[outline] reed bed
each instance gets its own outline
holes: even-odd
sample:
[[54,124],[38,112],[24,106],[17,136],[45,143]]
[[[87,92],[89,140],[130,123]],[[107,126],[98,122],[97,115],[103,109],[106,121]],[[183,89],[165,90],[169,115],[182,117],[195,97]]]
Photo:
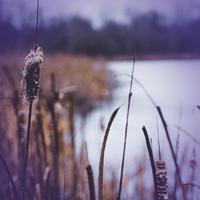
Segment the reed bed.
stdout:
[[[134,105],[131,101],[132,93],[132,84],[136,83],[140,86],[150,100],[160,118],[169,148],[172,158],[175,175],[168,173],[167,169],[173,166],[168,161],[164,162],[161,158],[165,150],[159,147],[159,151],[155,153],[155,148],[151,143],[145,125],[143,129],[147,147],[135,162],[133,166],[129,166],[130,171],[124,171],[126,147],[119,147],[123,152],[122,167],[119,175],[115,167],[109,170],[104,160],[108,138],[114,122],[116,115],[120,115],[119,107],[112,113],[105,132],[99,156],[99,169],[95,169],[89,161],[90,152],[84,151],[85,145],[84,125],[82,128],[81,145],[77,145],[76,126],[78,116],[85,123],[88,115],[102,104],[112,100],[112,91],[116,84],[109,79],[113,74],[104,67],[104,61],[100,60],[96,61],[88,58],[68,56],[60,54],[46,56],[40,79],[40,91],[38,83],[39,77],[33,77],[37,79],[34,83],[26,82],[30,86],[25,88],[25,99],[23,87],[20,83],[22,77],[27,78],[20,72],[22,68],[20,62],[23,58],[19,55],[14,57],[4,56],[1,60],[2,87],[0,103],[0,134],[1,138],[0,145],[0,199],[21,200],[27,199],[32,200],[69,200],[88,199],[92,200],[133,199],[143,200],[148,199],[191,199],[197,194],[200,187],[195,181],[195,174],[197,170],[197,161],[195,150],[192,157],[189,166],[185,165],[186,152],[179,152],[179,138],[176,143],[172,140],[169,127],[162,111],[142,84],[131,75],[131,82],[128,94],[128,102],[124,144],[126,143],[129,123],[133,123],[129,119],[130,108]],[[179,126],[173,126],[192,140],[199,145],[199,141]],[[189,179],[183,178],[183,167],[192,170]],[[146,158],[149,153],[150,162]],[[99,131],[94,129],[94,135]],[[35,96],[39,96],[37,102]],[[29,128],[27,133],[27,123]]]

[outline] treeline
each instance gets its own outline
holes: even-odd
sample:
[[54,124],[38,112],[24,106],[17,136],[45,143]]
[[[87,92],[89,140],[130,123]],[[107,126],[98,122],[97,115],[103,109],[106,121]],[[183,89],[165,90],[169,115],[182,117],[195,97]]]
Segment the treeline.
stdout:
[[[94,56],[101,56],[132,55],[136,51],[138,55],[157,54],[184,54],[182,53],[196,54],[200,53],[200,17],[193,19],[170,23],[166,21],[164,17],[155,12],[143,14],[132,18],[129,23],[118,23],[114,21],[106,21],[103,26],[97,29],[93,27],[90,21],[78,17],[74,17],[66,20],[60,19],[54,19],[47,24],[43,23],[40,24],[40,34],[39,38],[40,42],[44,47],[46,51],[53,52],[57,52],[57,51],[75,54],[84,54]],[[34,40],[35,28],[28,24],[23,25],[17,28],[8,20],[0,20],[0,51],[3,52],[13,50],[26,49],[32,42]]]

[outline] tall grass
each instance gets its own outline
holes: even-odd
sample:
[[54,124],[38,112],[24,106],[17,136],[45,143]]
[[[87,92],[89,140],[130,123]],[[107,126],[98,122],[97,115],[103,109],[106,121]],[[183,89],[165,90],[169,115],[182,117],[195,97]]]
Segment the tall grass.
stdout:
[[[30,135],[29,152],[29,161],[27,166],[26,189],[26,198],[31,200],[35,198],[42,199],[70,199],[74,198],[85,199],[112,199],[117,197],[118,181],[116,174],[116,168],[110,171],[105,169],[104,159],[106,146],[109,133],[119,109],[118,107],[112,115],[108,123],[105,133],[100,157],[99,170],[99,177],[95,176],[98,170],[92,167],[92,163],[87,162],[86,167],[82,164],[86,158],[81,149],[77,144],[76,129],[76,118],[79,112],[81,117],[85,117],[83,110],[79,110],[80,106],[77,100],[80,100],[78,96],[80,90],[75,82],[72,86],[68,85],[63,89],[60,84],[61,79],[58,72],[51,76],[52,71],[42,83],[46,83],[50,87],[43,89],[40,93],[40,101],[33,107],[32,124],[32,134]],[[0,198],[4,199],[8,198],[7,194],[10,190],[10,200],[18,198],[15,193],[20,194],[20,183],[21,179],[20,175],[21,161],[20,157],[15,157],[14,151],[5,149],[6,145],[11,143],[18,149],[20,145],[23,145],[21,138],[24,133],[24,126],[28,120],[28,111],[22,110],[21,104],[28,108],[27,103],[23,105],[23,99],[19,97],[20,91],[16,85],[13,73],[4,77],[9,84],[6,87],[10,88],[10,98],[5,100],[10,105],[4,108],[4,113],[9,113],[9,116],[14,118],[13,123],[8,123],[7,131],[3,128],[1,128],[1,154],[6,161],[7,167],[1,164],[0,173],[5,172],[0,180]],[[149,180],[149,175],[145,174],[150,167],[143,160],[141,155],[138,165],[135,163],[136,173],[131,165],[131,174],[127,173],[123,175],[124,186],[123,189],[123,196],[127,199],[147,198],[151,199],[151,193],[154,187],[144,182],[145,178]],[[174,176],[169,176],[169,198],[179,198],[184,199],[183,192],[180,196],[180,187],[184,188],[186,199],[191,195],[196,193],[199,188],[193,176],[181,183],[178,180],[176,192],[171,184],[174,180]],[[164,128],[169,127],[160,108],[156,106],[156,110],[160,117]],[[175,170],[179,168],[179,172],[175,172],[177,176],[181,176],[180,164],[173,146],[172,147],[176,158]],[[191,139],[199,146],[198,140],[189,134],[186,135]],[[12,72],[8,66],[4,73],[5,74]],[[58,114],[57,109],[58,104],[62,112]],[[130,195],[129,187],[135,188]],[[15,97],[15,86],[17,89],[18,96]],[[98,185],[98,194],[95,193],[96,185]],[[9,137],[9,130],[12,130],[12,137]],[[0,120],[0,127],[2,127],[2,117]],[[6,171],[6,168],[9,169],[10,176]],[[81,139],[85,140],[84,135],[81,135]],[[98,70],[93,72],[100,75]],[[193,175],[197,167],[192,170]],[[5,124],[7,117],[3,118]],[[3,129],[8,134],[3,134]],[[12,77],[10,82],[8,76]],[[182,154],[179,151],[179,158]],[[12,186],[12,179],[15,186]],[[180,128],[180,133],[184,131]],[[13,80],[14,84],[10,84]],[[105,89],[105,85],[101,86]],[[170,136],[171,143],[173,142]],[[184,164],[185,168],[188,165]],[[16,98],[16,101],[12,100]],[[84,121],[88,122],[83,118]],[[167,129],[169,135],[169,130]]]
[[[123,153],[120,171],[119,188],[115,170],[108,172],[105,168],[104,163],[105,151],[111,127],[119,110],[119,107],[113,112],[108,123],[103,140],[100,156],[98,179],[95,175],[95,170],[89,162],[83,167],[85,157],[81,149],[77,144],[77,135],[76,131],[77,115],[82,118],[84,122],[90,123],[85,120],[88,114],[98,107],[100,101],[109,99],[109,94],[113,86],[110,83],[108,74],[111,73],[104,68],[91,67],[95,64],[87,58],[75,58],[70,56],[60,55],[50,55],[47,60],[48,69],[43,77],[40,95],[40,99],[35,108],[33,102],[37,99],[39,90],[39,82],[40,63],[27,65],[25,70],[24,77],[26,84],[26,99],[30,105],[24,104],[20,95],[20,86],[17,86],[15,74],[20,74],[16,71],[3,65],[2,69],[9,86],[5,84],[6,98],[2,101],[6,101],[9,106],[2,106],[4,111],[0,113],[0,133],[2,139],[0,149],[1,172],[0,187],[0,199],[20,199],[20,185],[22,187],[23,193],[21,199],[42,199],[46,200],[50,199],[54,200],[65,199],[89,199],[94,200],[98,197],[99,200],[114,199],[117,194],[117,199],[121,199],[123,189],[123,196],[127,199],[135,199],[139,196],[144,199],[151,196],[153,188],[155,192],[154,199],[158,199],[158,189],[156,169],[153,152],[148,136],[147,130],[143,126],[143,131],[145,136],[153,173],[154,187],[147,184],[141,181],[149,167],[141,158],[134,174],[132,165],[130,167],[133,175],[125,174],[124,170],[130,110],[131,106],[132,90],[133,80],[139,85],[153,104],[165,130],[166,137],[172,157],[174,163],[176,175],[178,179],[176,186],[169,191],[169,195],[172,199],[178,197],[185,200],[189,196],[194,194],[194,189],[200,189],[199,185],[195,183],[196,160],[193,158],[192,175],[188,181],[183,182],[181,174],[181,167],[174,149],[168,125],[160,108],[139,80],[133,77],[134,69],[133,65],[131,77],[130,86],[128,93],[128,102],[124,137],[124,141],[122,149]],[[200,142],[189,133],[180,127],[175,127],[199,145]],[[130,184],[136,184],[136,190],[129,195],[129,190]],[[25,128],[26,120],[28,123],[27,133],[25,138]],[[14,145],[18,151],[17,158],[14,153]],[[182,195],[176,194],[181,187]],[[36,51],[39,46],[35,46],[31,51]],[[122,188],[123,182],[129,186]],[[95,185],[98,185],[98,194],[96,194],[96,189]],[[27,111],[21,110],[24,105]],[[80,139],[85,140],[83,133]],[[8,135],[11,131],[13,136]],[[174,180],[174,176],[169,178]],[[5,114],[2,119],[2,113]],[[145,178],[149,179],[149,175]],[[59,106],[59,113],[57,110]]]
[[148,151],[151,165],[153,177],[154,185],[154,192],[155,200],[156,200],[160,199],[158,197],[158,184],[156,176],[156,168],[154,158],[153,153],[150,142],[148,134],[146,129],[144,125],[142,128],[145,138]]
[[134,57],[132,70],[131,77],[130,86],[129,90],[128,99],[127,111],[126,120],[125,130],[124,139],[123,152],[121,166],[120,181],[119,186],[119,190],[117,198],[118,199],[120,200],[121,198],[122,183],[123,181],[124,166],[126,150],[126,146],[128,130],[129,117],[131,101],[132,93],[133,79],[135,63],[135,59]]
[[26,200],[26,189],[27,169],[28,164],[29,148],[30,139],[31,127],[31,123],[32,111],[33,101],[37,99],[38,99],[39,91],[39,86],[40,68],[43,62],[43,50],[37,45],[35,45],[30,51],[28,55],[25,60],[25,65],[23,73],[23,77],[26,85],[25,86],[25,97],[29,104],[28,118],[28,122],[26,138],[25,150],[25,154],[23,166],[22,186],[22,200]]
[[98,190],[99,188],[98,194],[99,200],[103,200],[104,199],[103,190],[103,182],[104,178],[103,180],[104,172],[104,156],[106,145],[106,144],[110,130],[112,124],[120,108],[120,107],[116,109],[112,114],[108,123],[105,133],[103,140],[102,146],[101,148],[101,152],[99,165],[99,169],[98,186]]

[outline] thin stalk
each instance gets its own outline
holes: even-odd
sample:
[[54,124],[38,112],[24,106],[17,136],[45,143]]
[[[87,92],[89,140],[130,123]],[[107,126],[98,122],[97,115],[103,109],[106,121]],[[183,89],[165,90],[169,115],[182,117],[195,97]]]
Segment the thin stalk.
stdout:
[[38,131],[40,132],[42,147],[42,149],[44,157],[44,166],[48,165],[47,164],[47,151],[46,146],[47,146],[46,144],[44,131],[43,127],[43,123],[42,116],[43,118],[42,114],[41,109],[42,104],[40,103],[38,103],[37,108],[38,112],[37,116],[38,126]]
[[92,167],[89,163],[86,168],[88,180],[89,189],[90,195],[90,200],[95,200],[96,199],[95,190],[94,179]]
[[[41,150],[40,139],[40,127],[38,126],[39,122],[37,120],[36,122],[36,126],[34,134],[35,143],[36,145],[35,144],[36,156],[35,154],[36,158],[36,164],[37,178],[37,182],[39,182],[40,188],[41,186],[40,191],[43,191],[43,183],[42,178],[43,168],[44,162],[43,164],[43,159]],[[38,116],[37,117],[38,119]]]
[[72,93],[69,93],[69,104],[70,102],[69,111],[69,128],[70,132],[71,146],[72,153],[71,156],[73,167],[72,171],[73,177],[73,183],[72,192],[72,196],[73,198],[76,194],[77,188],[78,171],[77,169],[76,152],[76,148],[75,137],[74,120],[74,108],[75,100],[75,96],[74,92],[70,92]]
[[63,191],[63,200],[65,200],[66,186],[66,179],[65,181],[66,177],[65,172],[64,174],[64,181],[63,188],[64,186]]
[[88,166],[89,164],[89,157],[88,153],[87,142],[85,142],[85,147],[86,159]]
[[[173,196],[175,200],[178,198],[176,198],[177,184],[177,170],[175,170],[175,178],[174,185]],[[178,133],[176,143],[176,153],[175,151],[176,158],[176,162],[178,162],[178,155],[179,145],[180,133]]]
[[161,160],[161,154],[160,141],[160,136],[158,122],[158,118],[157,120],[157,130],[158,144],[158,148],[159,156],[159,160]]
[[[13,179],[7,164],[3,157],[2,156],[1,154],[0,156],[0,161],[2,164],[7,174],[12,186],[16,200],[19,200],[19,197],[16,186]],[[4,194],[1,194],[1,191],[0,193],[0,198],[1,196],[2,195]]]
[[[176,145],[175,150],[176,162],[178,162],[178,158],[179,156],[178,154],[179,152],[178,153],[179,149],[180,133],[180,128],[177,128],[177,134]],[[174,200],[177,200],[176,196],[178,183],[177,180],[177,170],[175,170],[175,174],[174,175],[175,177],[174,181],[174,185],[173,194],[172,192]],[[182,111],[182,107],[180,106],[179,112],[178,123],[181,124]]]
[[90,200],[95,200],[96,198],[95,188],[94,179],[93,170],[91,164],[89,164],[89,158],[88,153],[87,142],[85,142],[85,146],[86,158],[87,165],[86,169],[88,181],[89,190],[90,196]]
[[26,140],[25,153],[24,164],[23,171],[24,173],[22,179],[22,199],[25,200],[26,198],[25,199],[26,191],[26,182],[27,174],[28,158],[29,150],[30,136],[31,124],[32,108],[33,101],[30,101],[29,104],[29,108],[28,123],[27,133]]
[[[186,200],[186,195],[183,184],[182,183],[181,177],[180,174],[180,170],[178,164],[177,164],[175,155],[172,144],[169,134],[167,125],[165,120],[162,114],[162,112],[159,106],[157,106],[156,102],[154,100],[151,95],[150,95],[146,89],[142,84],[142,83],[132,76],[133,75],[127,74],[121,74],[124,75],[131,76],[134,80],[141,88],[144,92],[145,94],[151,102],[156,109],[162,122],[164,129],[165,130],[168,141],[170,148],[173,160],[176,168],[177,168],[177,173],[179,174],[177,174],[182,191],[183,195],[183,199]],[[200,111],[200,106],[198,106],[197,107]]]
[[192,140],[194,141],[192,142],[195,142],[200,148],[200,141],[193,136],[191,135],[193,134],[191,134],[187,131],[181,127],[176,125],[171,125],[171,127],[175,128],[180,131],[187,136]]
[[39,26],[39,2],[40,4],[39,0],[37,0],[37,4],[36,15],[36,22],[35,35],[35,44],[38,44],[38,40]]
[[158,200],[157,191],[157,182],[156,173],[156,169],[154,159],[152,150],[150,142],[147,131],[144,125],[142,129],[145,137],[145,138],[148,151],[151,165],[153,177],[154,183],[154,196],[155,200]]
[[140,87],[148,98],[153,105],[155,107],[156,107],[156,103],[152,97],[144,86],[138,79],[127,73],[120,73],[120,74],[113,76],[116,77],[122,75],[127,76],[133,78],[134,82],[137,83],[138,87],[139,85]]
[[51,90],[53,94],[53,98],[49,100],[49,107],[51,112],[51,116],[53,132],[53,142],[52,140],[53,146],[53,169],[52,173],[53,177],[53,195],[56,199],[59,194],[59,152],[60,148],[59,143],[59,138],[58,123],[56,115],[54,108],[55,104],[57,100],[56,83],[55,78],[55,74],[51,74]]
[[132,93],[133,78],[134,72],[135,60],[134,58],[133,64],[131,76],[131,79],[129,91],[128,100],[127,113],[126,120],[125,131],[124,140],[123,153],[122,158],[121,169],[120,178],[119,189],[117,199],[120,200],[121,198],[122,183],[123,179],[124,165],[125,160],[126,146],[127,139],[128,127],[128,122],[129,118],[130,108]]
[[176,168],[177,176],[182,192],[183,196],[183,199],[185,200],[187,199],[185,190],[183,184],[181,177],[179,165],[178,165],[175,153],[173,147],[169,133],[167,124],[164,118],[161,110],[159,106],[156,107],[161,120],[163,124],[163,125],[167,138],[170,148],[173,160]]
[[98,185],[99,183],[98,187],[99,191],[98,190],[99,200],[103,200],[103,182],[104,166],[104,156],[106,145],[107,140],[110,130],[112,124],[115,117],[117,113],[120,108],[119,106],[112,114],[108,123],[105,133],[103,140],[102,146],[101,148],[101,152],[99,166],[99,170]]

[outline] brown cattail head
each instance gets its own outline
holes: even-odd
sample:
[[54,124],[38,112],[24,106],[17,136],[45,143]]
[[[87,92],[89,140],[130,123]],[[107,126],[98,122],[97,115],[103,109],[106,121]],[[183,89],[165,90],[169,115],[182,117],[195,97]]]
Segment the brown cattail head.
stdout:
[[37,45],[34,45],[31,49],[29,53],[25,59],[25,64],[23,74],[23,79],[24,79],[26,83],[25,96],[28,101],[31,102],[34,100],[38,99],[39,89],[39,83],[40,69],[42,65],[43,61],[43,49]]
[[161,160],[157,161],[156,162],[156,174],[157,188],[157,192],[158,200],[168,200],[168,193],[167,189],[168,191],[167,178],[167,171],[165,162]]

